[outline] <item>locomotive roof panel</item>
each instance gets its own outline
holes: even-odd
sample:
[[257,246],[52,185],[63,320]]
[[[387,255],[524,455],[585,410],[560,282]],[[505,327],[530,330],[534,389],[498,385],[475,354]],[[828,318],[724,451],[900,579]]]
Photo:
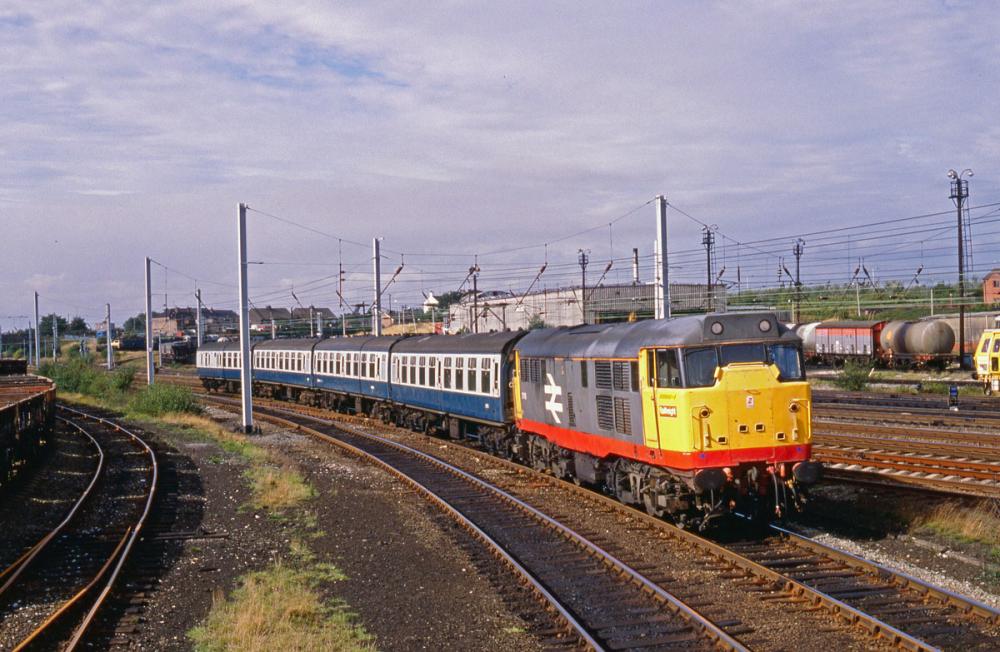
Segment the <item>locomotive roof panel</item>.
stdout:
[[480,334],[440,335],[426,335],[406,338],[400,341],[393,349],[393,353],[441,353],[472,354],[505,353],[511,345],[524,335],[525,331],[506,331],[500,332]]
[[547,357],[634,358],[641,348],[656,346],[691,346],[731,341],[762,340],[799,340],[792,330],[779,323],[773,313],[749,313],[728,313],[686,316],[663,320],[649,320],[627,323],[565,327],[531,331],[518,343],[517,348],[521,355]]
[[254,347],[255,350],[311,350],[320,340],[317,338],[290,338],[286,339],[267,340],[257,343]]
[[399,336],[357,336],[353,337],[336,337],[324,339],[317,345],[316,350],[355,351],[388,351],[397,342],[401,339]]

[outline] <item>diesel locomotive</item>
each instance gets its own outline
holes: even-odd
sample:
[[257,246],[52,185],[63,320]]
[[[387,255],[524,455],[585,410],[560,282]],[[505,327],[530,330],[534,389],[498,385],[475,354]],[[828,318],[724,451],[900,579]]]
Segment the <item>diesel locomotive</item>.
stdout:
[[[253,394],[367,415],[413,429],[476,441],[489,452],[574,481],[599,486],[622,501],[687,526],[704,528],[714,517],[736,511],[765,521],[802,505],[807,487],[819,479],[821,467],[811,460],[811,394],[804,376],[801,340],[770,313],[723,313],[630,323],[593,325],[483,334],[272,340],[255,344],[252,355]],[[238,343],[211,343],[198,352],[198,372],[206,389],[236,391],[239,387],[240,352]]]

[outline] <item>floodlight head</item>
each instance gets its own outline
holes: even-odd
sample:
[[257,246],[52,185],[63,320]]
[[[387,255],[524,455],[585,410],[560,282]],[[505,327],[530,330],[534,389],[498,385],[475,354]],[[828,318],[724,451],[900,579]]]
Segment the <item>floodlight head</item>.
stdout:
[[974,176],[974,173],[972,169],[965,169],[962,174],[966,174],[970,177]]
[[949,169],[947,173],[947,177],[952,179],[956,179],[959,175],[953,169]]

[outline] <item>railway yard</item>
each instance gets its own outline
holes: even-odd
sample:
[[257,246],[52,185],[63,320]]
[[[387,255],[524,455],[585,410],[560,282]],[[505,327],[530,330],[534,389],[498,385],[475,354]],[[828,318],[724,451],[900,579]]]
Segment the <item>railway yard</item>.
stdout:
[[[413,649],[735,649],[739,650],[996,649],[1000,636],[1000,593],[989,560],[897,532],[881,515],[903,505],[915,511],[938,504],[988,505],[1000,496],[1000,451],[995,432],[1000,413],[988,399],[963,399],[960,410],[949,410],[941,397],[816,390],[813,397],[813,456],[826,466],[809,514],[757,531],[731,525],[703,533],[687,531],[587,488],[455,442],[372,420],[282,401],[255,400],[261,434],[246,436],[285,468],[295,468],[313,489],[301,517],[286,518],[278,508],[255,503],[248,455],[232,455],[234,439],[197,437],[183,428],[128,424],[102,408],[59,404],[40,452],[3,490],[2,522],[22,525],[5,529],[0,542],[0,645],[5,649],[189,649],[219,598],[282,555],[290,540],[312,540],[310,552],[344,572],[327,586],[364,629],[344,648]],[[237,423],[237,398],[204,391],[192,371],[161,373],[158,382],[190,388],[225,434]],[[7,380],[7,385],[45,390],[43,383]],[[892,501],[884,510],[870,501]]]

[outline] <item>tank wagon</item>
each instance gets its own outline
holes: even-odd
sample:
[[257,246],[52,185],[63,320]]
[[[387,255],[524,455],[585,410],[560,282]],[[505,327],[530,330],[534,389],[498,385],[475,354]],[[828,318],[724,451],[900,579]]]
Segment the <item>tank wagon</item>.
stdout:
[[837,365],[852,359],[889,367],[946,366],[957,359],[955,334],[950,325],[942,320],[928,319],[915,321],[840,321],[818,322],[800,325],[794,328],[804,342],[804,352],[808,362]]
[[0,488],[6,487],[24,465],[34,459],[44,447],[53,416],[55,396],[55,386],[49,379],[38,376],[21,374],[0,374]]
[[[821,467],[811,460],[810,392],[803,373],[801,340],[771,315],[726,313],[622,324],[596,325],[485,334],[342,338],[266,341],[253,346],[253,393],[368,415],[417,430],[473,440],[492,453],[565,478],[602,487],[617,498],[686,525],[704,527],[712,518],[735,510],[767,519],[801,505],[806,487],[818,479]],[[233,391],[239,389],[239,351],[236,343],[211,343],[198,352],[198,371],[207,389]]]

